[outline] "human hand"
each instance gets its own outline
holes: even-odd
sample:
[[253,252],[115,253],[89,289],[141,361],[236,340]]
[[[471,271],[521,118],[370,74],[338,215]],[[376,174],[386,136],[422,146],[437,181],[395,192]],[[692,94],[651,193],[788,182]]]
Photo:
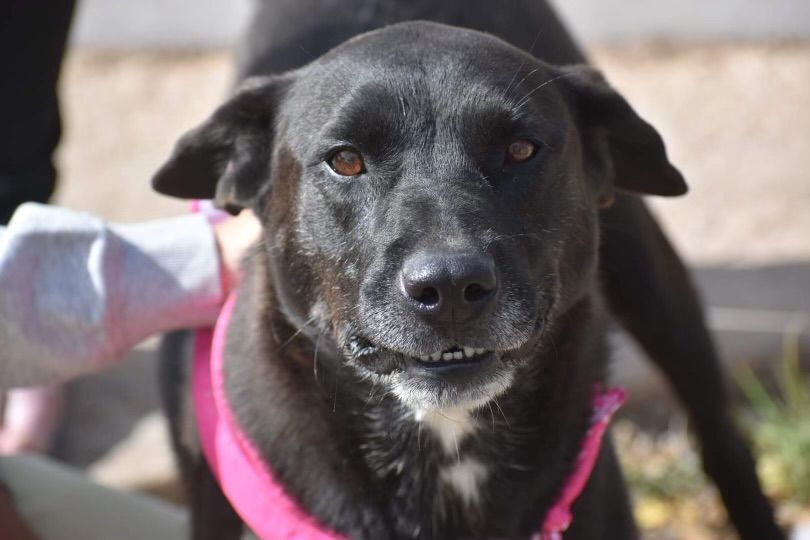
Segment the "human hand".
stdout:
[[224,220],[214,225],[214,233],[220,254],[223,289],[228,292],[238,284],[240,275],[239,268],[242,259],[250,247],[260,239],[261,224],[251,210],[244,209],[237,216]]
[[9,392],[4,407],[0,408],[0,455],[24,452],[47,452],[50,447],[51,439],[60,422],[64,406],[64,389],[58,385],[11,389]]

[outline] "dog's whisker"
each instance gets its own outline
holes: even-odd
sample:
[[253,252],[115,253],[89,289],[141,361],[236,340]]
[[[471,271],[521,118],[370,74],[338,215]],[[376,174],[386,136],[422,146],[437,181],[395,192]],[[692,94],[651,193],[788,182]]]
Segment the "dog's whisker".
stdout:
[[375,392],[377,387],[378,381],[377,379],[374,379],[367,398],[365,404],[365,408],[367,409],[371,402],[371,401],[375,396]]
[[495,397],[494,398],[493,396],[492,401],[496,406],[500,412],[507,426],[507,427],[511,429],[511,425],[506,416],[502,408],[499,403]]
[[316,337],[316,342],[314,350],[313,363],[313,373],[315,381],[318,382],[318,355],[321,333],[319,333],[317,339]]
[[509,100],[509,92],[512,87],[512,85],[515,80],[517,76],[523,68],[526,62],[525,57],[521,62],[518,67],[513,74],[503,93],[503,99],[508,102]]
[[548,85],[560,79],[570,76],[576,75],[575,71],[558,75],[542,83],[536,87],[528,93],[513,107],[512,111],[516,112],[526,104],[528,103],[532,95],[533,95],[538,91]]
[[[508,94],[512,84],[520,71],[524,66],[526,64],[527,58],[524,57],[509,82],[504,92],[504,97],[508,98]],[[534,47],[535,47],[543,31],[543,27],[541,26],[535,36],[528,51],[529,55],[533,54]]]
[[343,365],[343,362],[337,364],[337,371],[333,375],[333,383],[332,387],[333,391],[332,402],[332,412],[335,413],[337,407],[338,389],[339,385],[340,371]]
[[297,328],[295,332],[283,343],[279,346],[278,351],[283,349],[295,340],[295,338],[299,336],[304,330],[307,327],[315,321],[317,317],[316,316],[312,316],[305,321],[301,327]]
[[518,233],[516,234],[511,234],[497,235],[487,241],[485,245],[488,249],[493,243],[509,240],[525,237],[528,238],[532,238],[539,241],[543,241],[543,237],[536,233]]
[[434,413],[451,422],[456,423],[463,423],[455,419],[454,419],[444,414],[439,410],[435,410],[431,412]]
[[456,455],[457,459],[457,463],[460,463],[461,461],[459,444],[457,435],[455,430],[452,430],[452,434]]
[[[520,87],[526,80],[527,79],[532,75],[542,68],[542,66],[538,66],[538,67],[530,71],[516,84],[514,88],[516,89]],[[506,97],[507,99],[511,96],[507,95]]]
[[494,412],[492,408],[490,400],[489,402],[488,400],[487,405],[490,413],[491,419],[492,432],[494,433],[495,431],[495,417]]

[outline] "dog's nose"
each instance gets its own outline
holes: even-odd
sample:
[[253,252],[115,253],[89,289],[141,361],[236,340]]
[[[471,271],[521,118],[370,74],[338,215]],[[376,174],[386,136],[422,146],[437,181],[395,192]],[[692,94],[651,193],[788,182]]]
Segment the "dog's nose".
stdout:
[[481,253],[459,252],[427,252],[423,251],[408,257],[404,263],[401,274],[401,289],[410,304],[426,315],[442,320],[452,320],[458,322],[472,319],[494,301],[497,288],[497,280],[493,258],[489,255]]

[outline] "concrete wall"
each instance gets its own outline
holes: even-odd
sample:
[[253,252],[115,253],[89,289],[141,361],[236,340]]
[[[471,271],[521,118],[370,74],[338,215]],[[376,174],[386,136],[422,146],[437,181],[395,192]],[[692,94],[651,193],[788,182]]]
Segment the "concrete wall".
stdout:
[[598,43],[658,39],[697,41],[738,40],[810,39],[810,1],[806,0],[552,0],[576,33],[587,43]]
[[95,47],[122,49],[155,48],[216,48],[231,45],[249,18],[252,7],[252,0],[78,0],[78,9],[72,35],[73,43]]
[[[698,41],[739,40],[810,39],[810,0],[553,0],[575,33],[587,44],[657,39]],[[73,36],[75,43],[97,47],[129,48],[209,48],[226,46],[234,42],[250,13],[252,0],[79,0],[79,10]],[[508,2],[493,1],[493,5],[506,6]]]

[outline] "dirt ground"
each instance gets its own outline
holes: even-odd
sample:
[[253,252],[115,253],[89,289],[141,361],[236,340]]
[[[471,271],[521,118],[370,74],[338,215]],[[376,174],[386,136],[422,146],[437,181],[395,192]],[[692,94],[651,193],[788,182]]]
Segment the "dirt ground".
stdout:
[[[681,47],[658,45],[595,49],[592,58],[643,116],[659,129],[668,145],[672,161],[682,169],[692,189],[686,198],[651,201],[682,254],[694,265],[732,265],[810,263],[810,43],[760,45],[708,45]],[[68,56],[62,84],[66,130],[59,154],[61,181],[55,202],[118,221],[132,221],[184,213],[188,205],[150,192],[149,176],[164,160],[178,136],[201,121],[222,100],[232,80],[228,53],[108,53],[77,49]],[[88,468],[95,477],[115,486],[158,488],[172,477],[172,466],[154,391],[154,345],[153,341],[135,351],[127,363],[105,376],[83,380],[71,386],[68,418],[59,453],[69,461]]]

